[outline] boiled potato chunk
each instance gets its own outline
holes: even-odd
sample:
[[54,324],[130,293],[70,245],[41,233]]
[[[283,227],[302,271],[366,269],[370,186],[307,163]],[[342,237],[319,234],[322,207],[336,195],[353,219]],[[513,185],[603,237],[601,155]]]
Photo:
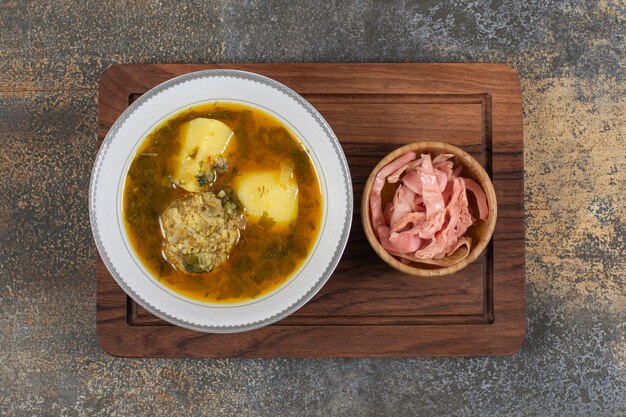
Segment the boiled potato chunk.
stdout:
[[217,120],[205,118],[198,118],[190,121],[181,126],[180,134],[181,136],[181,146],[177,161],[177,168],[175,169],[174,182],[191,192],[197,192],[202,190],[197,180],[197,176],[205,172],[210,166],[211,159],[217,156],[225,154],[234,141],[233,138],[233,131],[225,124]]
[[264,214],[275,222],[274,228],[280,228],[286,226],[296,218],[298,213],[298,185],[293,173],[293,165],[289,162],[283,161],[279,170],[259,171],[245,173],[238,177],[233,185],[234,190],[244,206],[251,222],[257,222]]

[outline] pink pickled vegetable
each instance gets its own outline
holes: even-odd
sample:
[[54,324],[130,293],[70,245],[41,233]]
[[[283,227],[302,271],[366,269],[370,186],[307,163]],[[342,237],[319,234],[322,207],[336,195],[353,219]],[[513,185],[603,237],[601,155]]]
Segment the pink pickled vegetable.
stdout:
[[[420,159],[413,151],[401,156],[381,169],[376,176],[370,197],[370,209],[374,231],[382,245],[389,253],[398,257],[404,262],[414,261],[442,265],[450,264],[453,256],[455,263],[468,255],[472,240],[464,235],[468,228],[474,224],[476,219],[472,214],[484,221],[489,217],[489,209],[485,193],[478,183],[468,178],[461,177],[462,166],[454,167],[451,154],[441,154],[432,159],[430,154],[422,154]],[[400,182],[393,199],[382,208],[381,192],[385,184]],[[479,213],[472,213],[468,201],[468,191],[473,195]],[[453,254],[449,259],[445,258]]]

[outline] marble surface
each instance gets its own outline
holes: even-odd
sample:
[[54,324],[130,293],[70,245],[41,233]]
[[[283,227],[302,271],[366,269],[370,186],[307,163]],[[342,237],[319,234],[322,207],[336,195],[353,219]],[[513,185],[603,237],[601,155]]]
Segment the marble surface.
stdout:
[[[52,415],[90,416],[101,415],[372,415],[499,415],[610,416],[626,414],[626,3],[622,0],[425,1],[415,2],[340,1],[318,2],[242,1],[116,2],[82,1],[29,2],[10,0],[0,2],[0,416]],[[109,357],[99,349],[95,336],[95,248],[90,232],[87,208],[88,181],[96,150],[97,85],[100,74],[111,64],[161,62],[500,62],[510,64],[520,72],[524,108],[527,295],[527,339],[521,350],[511,357],[483,358],[211,360],[132,360]]]

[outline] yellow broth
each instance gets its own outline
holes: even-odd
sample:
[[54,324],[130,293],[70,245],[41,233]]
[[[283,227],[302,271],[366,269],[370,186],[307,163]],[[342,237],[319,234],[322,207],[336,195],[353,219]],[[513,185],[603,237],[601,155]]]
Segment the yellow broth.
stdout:
[[[263,111],[243,105],[230,103],[212,103],[191,108],[173,116],[159,125],[144,141],[135,155],[128,172],[124,186],[123,213],[128,237],[136,254],[146,268],[161,282],[176,292],[194,299],[211,302],[236,302],[252,299],[271,291],[285,282],[300,266],[312,250],[320,228],[323,204],[319,181],[313,164],[305,148],[281,122]],[[168,262],[163,253],[164,238],[160,225],[160,214],[175,199],[191,195],[187,191],[173,184],[171,180],[181,142],[179,131],[182,124],[199,117],[216,119],[228,125],[235,133],[236,146],[226,157],[229,163],[229,170],[218,177],[210,190],[217,194],[220,189],[229,185],[238,174],[249,171],[278,169],[281,160],[287,158],[293,162],[295,175],[299,188],[297,217],[286,230],[275,231],[262,222],[247,225],[240,233],[240,237],[228,260],[211,273],[193,274],[178,270]]]

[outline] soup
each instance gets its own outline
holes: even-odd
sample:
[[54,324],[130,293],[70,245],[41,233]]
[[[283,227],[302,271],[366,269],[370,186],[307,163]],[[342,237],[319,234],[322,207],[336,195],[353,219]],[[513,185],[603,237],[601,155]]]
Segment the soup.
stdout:
[[277,119],[258,109],[231,103],[212,103],[191,108],[169,118],[151,132],[134,156],[125,180],[123,196],[123,213],[127,234],[133,249],[145,267],[162,283],[176,292],[193,299],[211,302],[236,302],[256,298],[277,288],[289,279],[311,252],[319,232],[323,206],[319,180],[308,152],[292,133]]

